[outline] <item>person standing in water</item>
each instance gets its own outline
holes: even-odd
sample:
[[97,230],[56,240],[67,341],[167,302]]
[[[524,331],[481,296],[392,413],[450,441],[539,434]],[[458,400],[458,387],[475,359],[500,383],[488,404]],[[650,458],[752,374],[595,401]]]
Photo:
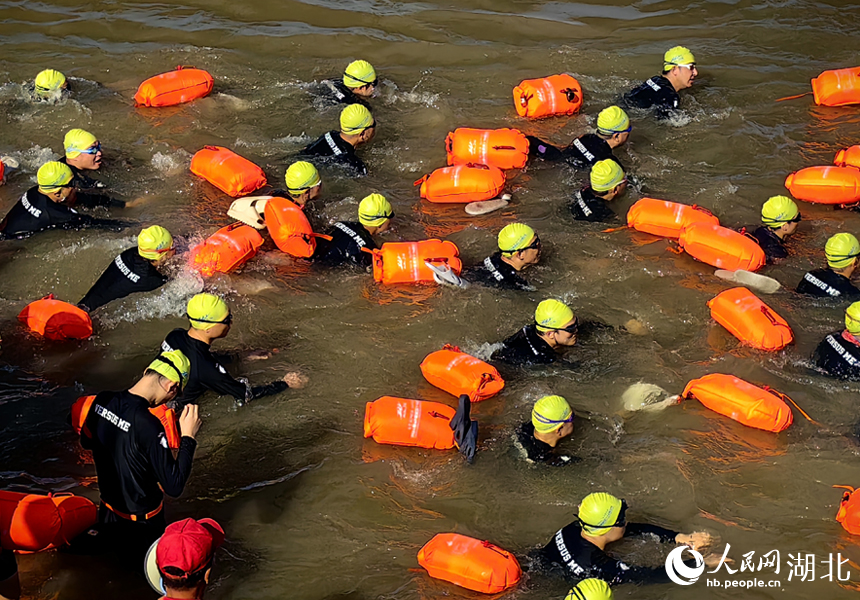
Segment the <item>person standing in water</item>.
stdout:
[[367,168],[365,164],[355,153],[356,147],[369,142],[374,138],[376,131],[376,123],[370,111],[364,106],[360,104],[351,104],[343,109],[340,116],[340,131],[331,131],[326,133],[302,150],[299,155],[305,157],[313,157],[328,158],[347,167],[359,176],[367,175]]
[[822,370],[831,377],[847,380],[856,381],[860,380],[860,302],[854,302],[846,309],[844,318],[845,328],[842,332],[837,331],[827,335],[820,343],[814,352],[812,359],[815,366]]
[[556,446],[566,437],[570,436],[573,431],[575,414],[566,399],[557,395],[541,397],[533,406],[530,421],[522,424],[516,429],[516,439],[519,445],[525,453],[528,461],[545,463],[551,466],[562,466],[577,461],[568,455],[564,455],[556,453]]
[[815,269],[806,273],[796,289],[798,293],[819,297],[848,298],[860,298],[860,289],[853,285],[850,279],[856,268],[857,260],[860,255],[860,243],[855,236],[849,233],[838,233],[827,240],[825,247],[825,255],[827,262],[827,268]]
[[761,215],[762,225],[755,230],[752,235],[764,252],[768,263],[772,265],[775,260],[787,258],[789,254],[784,240],[795,232],[801,220],[800,212],[795,202],[790,198],[781,195],[772,197],[762,206]]
[[662,74],[650,78],[623,96],[623,102],[629,108],[652,109],[657,117],[662,120],[670,117],[671,113],[679,108],[680,100],[679,91],[692,87],[698,73],[694,55],[686,48],[682,46],[676,46],[667,51],[664,55]]
[[609,208],[608,204],[626,191],[627,183],[626,175],[618,163],[611,159],[605,159],[594,164],[591,169],[590,176],[590,187],[586,186],[575,193],[569,208],[575,220],[594,222],[603,222],[616,218],[616,213]]
[[317,244],[317,249],[313,258],[331,266],[335,266],[347,263],[363,267],[372,267],[373,255],[367,251],[379,248],[372,237],[387,230],[394,216],[390,202],[382,194],[374,193],[364,198],[360,203],[358,209],[358,222],[348,221],[336,223],[328,232],[331,240],[320,239]]

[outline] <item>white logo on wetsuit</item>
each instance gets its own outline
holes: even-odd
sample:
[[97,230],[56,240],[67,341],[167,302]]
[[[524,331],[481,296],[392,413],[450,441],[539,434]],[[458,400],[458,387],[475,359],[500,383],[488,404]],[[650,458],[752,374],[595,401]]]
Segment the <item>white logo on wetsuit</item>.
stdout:
[[95,407],[96,414],[103,418],[120,429],[124,432],[128,432],[130,426],[130,422],[123,420],[113,413],[100,405],[96,404]]
[[581,192],[575,192],[575,198],[577,203],[583,212],[584,216],[588,217],[594,213],[587,205],[582,197]]
[[21,199],[22,206],[35,218],[39,218],[41,214],[41,210],[36,208],[31,204],[27,198],[26,193]]
[[339,222],[335,224],[335,228],[339,229],[345,233],[355,241],[359,248],[363,248],[366,244],[359,234],[345,225],[344,223]]
[[495,279],[499,282],[504,281],[504,275],[497,269],[496,269],[491,260],[491,257],[486,257],[483,263],[485,267]]
[[832,287],[814,276],[810,273],[806,273],[804,276],[804,280],[808,281],[810,283],[814,286],[820,289],[829,295],[833,297],[837,297],[841,295],[841,292]]
[[338,156],[344,153],[338,147],[335,142],[331,135],[331,132],[327,132],[324,136],[325,139],[329,145],[332,151],[334,156]]
[[130,280],[134,283],[138,282],[141,276],[132,272],[125,264],[121,259],[121,256],[117,256],[114,262],[118,269]]
[[657,84],[652,78],[648,80],[645,83],[655,91],[659,92],[662,89],[659,84]]
[[225,375],[227,375],[227,373],[225,369],[218,363],[216,363],[216,368],[217,366],[218,371]]
[[325,83],[330,89],[338,100],[344,100],[345,96],[335,85],[332,81],[326,80]]
[[595,156],[590,152],[586,148],[579,139],[575,139],[573,144],[584,156],[589,162],[595,162]]
[[843,360],[853,367],[857,367],[860,363],[852,354],[836,340],[833,335],[828,335],[826,339],[828,343],[839,355]]
[[169,446],[167,441],[166,436],[163,432],[158,434],[159,440],[159,442],[163,448],[167,449]]
[[170,347],[166,341],[163,341],[161,345],[162,351],[165,352],[172,352],[173,348]]

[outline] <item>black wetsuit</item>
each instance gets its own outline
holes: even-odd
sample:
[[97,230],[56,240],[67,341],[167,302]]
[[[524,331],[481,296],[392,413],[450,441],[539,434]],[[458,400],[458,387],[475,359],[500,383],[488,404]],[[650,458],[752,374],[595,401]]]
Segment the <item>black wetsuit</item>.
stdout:
[[536,289],[519,275],[515,268],[502,260],[502,255],[500,251],[488,257],[481,263],[466,270],[463,276],[468,281],[498,288],[523,291],[532,291]]
[[313,258],[333,266],[349,263],[365,267],[372,266],[372,254],[361,250],[362,247],[371,250],[377,249],[377,246],[366,228],[360,222],[338,222],[327,232],[332,238],[331,242],[322,238],[317,241],[317,248]]
[[114,300],[123,298],[133,293],[153,291],[168,282],[168,277],[159,272],[157,268],[148,260],[139,255],[138,248],[134,247],[124,251],[114,259],[79,303],[89,311],[94,310]]
[[558,360],[558,356],[554,349],[538,335],[535,324],[531,324],[524,327],[503,342],[503,347],[492,354],[492,359],[515,365],[549,364]]
[[[21,238],[37,232],[53,229],[99,228],[115,230],[122,230],[127,225],[119,221],[95,218],[78,212],[66,205],[55,202],[38,190],[37,185],[26,192],[12,208],[0,223],[0,238]],[[88,207],[103,206],[103,197],[77,192],[76,205]]]
[[827,268],[825,269],[816,269],[805,274],[803,278],[797,287],[796,292],[819,297],[855,298],[860,297],[860,290],[852,284],[848,278],[833,271],[832,269]]
[[192,403],[209,389],[221,395],[229,395],[241,403],[282,392],[289,388],[286,382],[279,380],[266,385],[253,387],[230,376],[213,355],[209,345],[188,335],[187,330],[179,328],[169,333],[162,344],[162,351],[181,350],[190,361],[191,367],[188,383],[182,393],[182,403]]
[[832,377],[855,381],[860,380],[860,345],[845,337],[845,332],[836,331],[825,337],[816,349],[813,355],[813,361],[817,367],[825,371]]
[[333,99],[335,102],[345,104],[360,104],[370,109],[370,105],[361,97],[357,95],[341,81],[333,79],[321,81],[323,91],[325,96]]
[[87,190],[97,188],[105,188],[104,184],[90,177],[81,169],[69,163],[66,157],[62,157],[58,162],[65,164],[69,167],[73,174],[73,178],[71,182],[71,186],[79,190]]
[[603,222],[614,219],[617,215],[609,208],[607,201],[597,196],[590,187],[586,187],[575,193],[569,207],[574,219],[592,222]]
[[302,150],[298,155],[304,157],[318,157],[329,158],[353,170],[359,175],[367,175],[367,169],[365,163],[356,155],[354,146],[343,140],[338,131],[330,131],[322,136]]
[[596,134],[590,133],[577,138],[563,150],[533,136],[527,136],[530,145],[529,158],[538,158],[549,161],[565,160],[575,168],[583,169],[588,168],[597,162],[606,159],[611,159],[620,164],[608,143]]
[[765,226],[760,226],[752,235],[765,253],[768,264],[772,264],[775,259],[780,259],[787,258],[789,254],[783,240],[777,236],[772,228]]
[[667,118],[673,110],[679,109],[680,96],[667,78],[661,75],[657,75],[647,80],[623,96],[623,103],[630,108],[648,109],[653,108],[657,117],[661,119]]
[[[650,568],[629,565],[611,557],[598,547],[581,536],[581,524],[576,520],[557,532],[552,540],[542,549],[535,553],[539,560],[552,566],[564,570],[565,577],[573,583],[586,578],[598,578],[614,586],[623,583],[670,583],[665,566]],[[645,524],[628,523],[623,537],[630,537],[651,534],[664,543],[674,542],[678,532],[657,526]]]
[[577,462],[576,457],[558,454],[553,447],[535,437],[535,429],[533,423],[530,421],[522,424],[516,429],[516,439],[525,451],[529,461],[546,463],[551,466],[563,466]]

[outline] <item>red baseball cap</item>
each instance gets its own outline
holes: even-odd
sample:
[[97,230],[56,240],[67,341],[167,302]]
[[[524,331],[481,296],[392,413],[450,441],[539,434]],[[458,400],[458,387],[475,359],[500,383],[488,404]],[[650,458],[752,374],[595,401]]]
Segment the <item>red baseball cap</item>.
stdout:
[[[211,563],[215,550],[222,545],[225,537],[224,531],[216,521],[208,518],[197,520],[189,518],[168,525],[157,544],[156,553],[156,560],[159,572],[171,579],[191,575],[206,567]],[[184,573],[180,577],[164,570],[168,566]]]

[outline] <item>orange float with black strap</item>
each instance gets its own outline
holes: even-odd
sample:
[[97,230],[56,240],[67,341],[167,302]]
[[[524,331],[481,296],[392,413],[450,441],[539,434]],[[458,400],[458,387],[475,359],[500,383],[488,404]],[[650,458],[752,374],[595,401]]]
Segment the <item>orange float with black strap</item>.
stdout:
[[200,244],[193,247],[190,251],[190,267],[205,276],[210,276],[216,272],[227,273],[239,267],[255,256],[258,250],[264,243],[262,236],[252,227],[239,223],[235,223],[219,230]]
[[844,529],[853,535],[860,535],[860,494],[855,495],[855,488],[848,486],[834,485],[833,488],[843,488],[848,490],[844,492],[836,518],[837,522],[841,523]]
[[583,102],[583,94],[581,85],[575,78],[567,74],[559,74],[537,79],[524,80],[513,89],[514,104],[519,116],[535,119],[559,115],[572,115],[579,111]]
[[314,233],[308,220],[301,208],[287,198],[273,197],[266,203],[264,214],[266,225],[271,236],[280,250],[295,257],[308,258],[312,256],[316,248],[316,237],[323,237]]
[[456,413],[455,409],[444,404],[433,402],[384,396],[374,401],[367,403],[364,422],[364,438],[372,437],[377,443],[383,444],[444,450],[455,448],[454,433],[449,424]]
[[785,320],[746,288],[737,287],[722,292],[708,302],[712,317],[743,343],[758,349],[768,351],[780,350],[794,341],[793,331]]
[[498,168],[485,165],[466,164],[446,167],[438,169],[416,181],[413,186],[420,186],[420,197],[434,203],[467,203],[488,200],[494,198],[500,194],[504,188],[505,182],[504,172]]
[[373,250],[373,272],[375,281],[385,284],[414,283],[434,283],[433,271],[425,265],[425,261],[447,264],[456,274],[460,274],[462,270],[462,264],[457,246],[452,242],[432,239],[415,242],[387,242],[379,249]]
[[5,549],[23,552],[37,552],[66,545],[79,535],[94,525],[97,520],[98,509],[94,503],[85,497],[69,494],[45,495],[31,494],[9,491],[0,491],[0,546]]
[[746,235],[712,223],[698,222],[684,228],[679,237],[679,245],[690,255],[702,262],[718,268],[733,271],[741,269],[753,272],[764,266],[766,259],[764,252],[757,242]]
[[450,132],[446,138],[447,165],[470,164],[481,164],[496,167],[503,170],[524,168],[528,159],[529,143],[525,135],[516,129],[497,129],[493,130],[464,128],[458,128],[454,132]]
[[136,106],[159,107],[173,106],[207,96],[212,91],[214,84],[214,79],[206,70],[178,66],[175,70],[152,77],[141,83],[134,97]]
[[860,201],[860,169],[851,167],[831,166],[813,166],[789,174],[785,181],[785,186],[795,198],[813,203],[826,204],[850,204]]
[[860,67],[824,71],[817,77],[811,80],[814,100],[817,105],[835,107],[856,104],[860,104]]
[[685,388],[682,395],[683,399],[694,398],[710,409],[749,427],[777,433],[786,429],[793,423],[793,416],[789,406],[785,401],[786,396],[768,388],[761,388],[734,376],[723,374],[710,374],[698,379],[690,381]]
[[639,200],[630,208],[627,214],[628,226],[638,231],[669,238],[678,238],[684,228],[696,223],[703,223],[719,225],[719,219],[708,210],[696,205],[689,205],[645,197]]
[[504,388],[505,382],[496,368],[477,358],[462,352],[457,346],[445,345],[443,349],[427,355],[420,366],[423,375],[431,384],[457,397],[464,394],[468,396],[472,402],[483,401],[497,394]]
[[232,197],[237,197],[249,194],[263,186],[268,182],[263,171],[259,166],[224,147],[212,146],[206,146],[193,156],[190,168],[191,172],[203,178]]
[[834,158],[834,165],[841,167],[851,167],[860,169],[860,145],[854,145],[838,151]]
[[522,577],[521,567],[513,554],[489,542],[454,533],[441,533],[433,537],[418,553],[418,561],[431,577],[449,582],[467,589],[487,594],[495,594],[514,587]]
[[[164,428],[168,446],[173,449],[178,449],[181,441],[181,437],[178,425],[178,419],[174,409],[169,408],[165,405],[161,405],[149,409],[149,412],[158,418]],[[96,396],[92,395],[78,398],[72,406],[71,411],[71,424],[74,430],[80,435],[81,431],[85,429],[86,420]]]
[[92,321],[88,313],[69,303],[55,299],[52,293],[43,298],[27,305],[18,316],[19,321],[25,324],[31,331],[39,334],[48,339],[57,340],[77,339],[81,340],[89,338],[93,334]]

